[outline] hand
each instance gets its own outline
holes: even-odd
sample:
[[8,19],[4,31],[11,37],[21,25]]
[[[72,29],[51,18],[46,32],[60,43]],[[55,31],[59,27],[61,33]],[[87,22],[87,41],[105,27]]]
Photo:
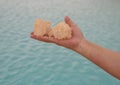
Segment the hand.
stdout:
[[70,39],[64,40],[60,40],[53,38],[55,37],[42,36],[38,36],[34,35],[33,31],[31,34],[31,38],[33,38],[41,41],[50,43],[54,43],[61,46],[68,48],[73,50],[80,45],[81,41],[85,38],[84,37],[82,33],[75,23],[67,16],[65,18],[65,22],[71,27],[72,31],[72,38]]

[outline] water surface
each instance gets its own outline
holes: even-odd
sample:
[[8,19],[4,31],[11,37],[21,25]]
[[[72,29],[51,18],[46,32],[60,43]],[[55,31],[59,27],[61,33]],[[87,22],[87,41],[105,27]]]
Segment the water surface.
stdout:
[[82,56],[72,51],[56,45],[46,43],[31,39],[29,36],[30,32],[33,31],[33,24],[36,18],[42,18],[51,21],[53,26],[59,22],[63,20],[66,15],[70,16],[81,29],[87,39],[97,44],[101,45],[105,47],[113,50],[120,51],[120,36],[119,38],[120,30],[120,4],[120,0],[71,0],[67,1],[63,0],[0,0],[0,85],[120,85],[120,81],[110,75],[86,59]]

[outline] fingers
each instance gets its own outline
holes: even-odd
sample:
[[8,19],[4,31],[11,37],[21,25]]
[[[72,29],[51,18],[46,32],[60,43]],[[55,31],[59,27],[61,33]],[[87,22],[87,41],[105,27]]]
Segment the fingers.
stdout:
[[60,46],[69,47],[67,46],[68,44],[71,40],[60,40],[53,38],[55,37],[42,36],[43,37],[34,35],[33,31],[31,34],[31,38],[41,41],[48,43],[52,43],[56,44]]
[[31,39],[32,38],[36,38],[36,37],[32,31],[30,34]]
[[49,43],[56,43],[57,45],[58,41],[58,40],[52,37],[44,36],[38,36],[34,35],[33,31],[30,36],[31,38],[41,41]]
[[47,42],[51,42],[47,39],[49,38],[45,36],[45,37],[38,36],[34,35],[33,31],[30,36],[31,38],[42,41]]
[[48,43],[52,42],[48,39],[50,38],[46,36],[42,37],[41,38],[39,35],[38,40],[43,41]]

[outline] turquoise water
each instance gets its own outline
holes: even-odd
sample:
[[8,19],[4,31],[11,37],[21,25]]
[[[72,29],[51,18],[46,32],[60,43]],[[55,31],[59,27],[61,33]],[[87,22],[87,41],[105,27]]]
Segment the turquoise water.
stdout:
[[31,39],[29,36],[30,32],[33,31],[33,24],[35,19],[39,17],[51,21],[53,26],[60,21],[62,21],[64,16],[66,15],[70,16],[81,29],[87,39],[97,44],[101,45],[105,47],[113,50],[120,51],[120,35],[119,37],[120,31],[120,0],[67,0],[69,1],[61,0],[0,0],[0,85],[120,85],[120,81],[110,75],[89,61],[82,56],[72,51],[56,45],[46,43]]

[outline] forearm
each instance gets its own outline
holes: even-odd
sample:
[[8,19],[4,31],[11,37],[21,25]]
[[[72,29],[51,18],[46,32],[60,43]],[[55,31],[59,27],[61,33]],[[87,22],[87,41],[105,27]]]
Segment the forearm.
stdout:
[[83,39],[79,45],[79,46],[73,49],[75,51],[82,55],[97,65],[112,75],[118,78],[119,80],[120,78],[120,53],[116,52],[114,52],[105,48],[101,47],[90,42],[84,39]]

